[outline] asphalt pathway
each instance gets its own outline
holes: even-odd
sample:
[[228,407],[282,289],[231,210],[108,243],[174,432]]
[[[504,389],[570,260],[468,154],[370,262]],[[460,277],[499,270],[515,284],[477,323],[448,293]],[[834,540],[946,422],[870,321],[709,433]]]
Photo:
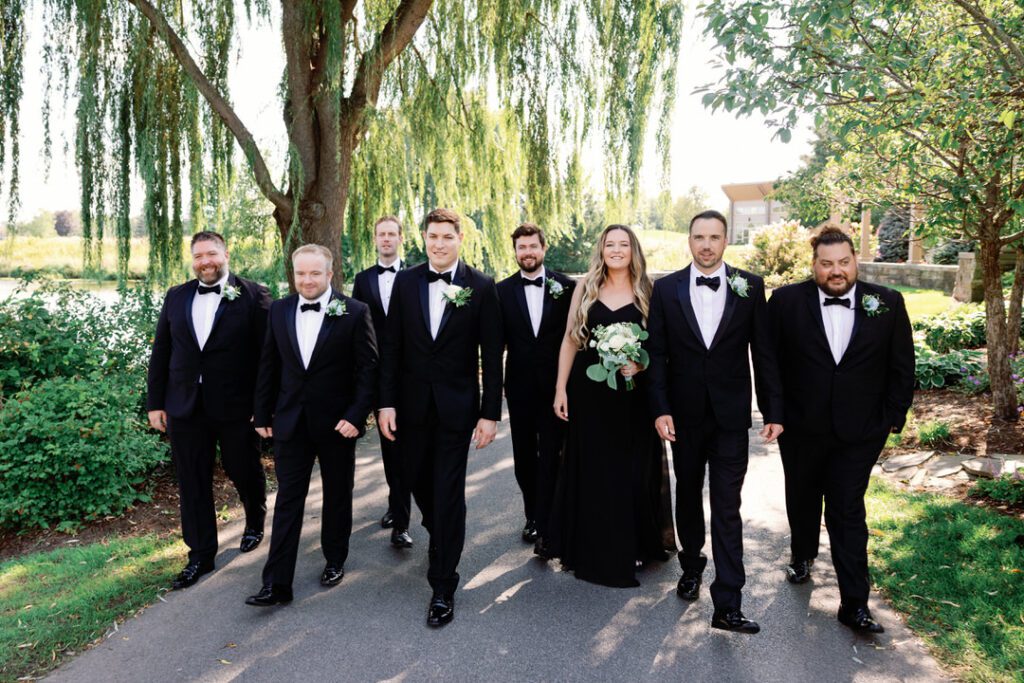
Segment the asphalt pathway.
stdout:
[[710,629],[711,603],[706,589],[714,575],[710,562],[700,600],[685,604],[674,593],[680,569],[674,560],[644,569],[640,588],[614,589],[589,584],[534,558],[531,547],[520,541],[521,504],[514,477],[507,420],[501,423],[496,443],[481,451],[471,451],[467,484],[467,534],[454,622],[439,630],[427,628],[426,533],[414,519],[412,550],[393,550],[378,522],[386,503],[386,488],[375,432],[358,446],[354,504],[354,526],[344,582],[333,589],[322,589],[317,581],[324,564],[319,545],[320,485],[316,473],[310,491],[294,588],[295,600],[290,605],[266,610],[243,605],[245,597],[258,589],[268,542],[247,556],[237,552],[241,520],[222,526],[218,570],[185,591],[173,592],[49,676],[54,681],[411,681],[633,681],[637,680],[740,681],[933,681],[947,678],[923,646],[879,596],[873,594],[871,608],[888,632],[874,639],[857,636],[837,622],[838,590],[825,547],[811,583],[798,587],[785,583],[783,569],[789,550],[778,448],[759,445],[759,415],[755,413],[750,464],[744,492],[746,588],[743,611],[762,625],[762,633],[751,637]]

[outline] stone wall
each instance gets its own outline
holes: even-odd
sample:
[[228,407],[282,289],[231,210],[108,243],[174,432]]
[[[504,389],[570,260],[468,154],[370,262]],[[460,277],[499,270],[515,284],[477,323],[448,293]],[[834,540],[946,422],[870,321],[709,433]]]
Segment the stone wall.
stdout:
[[860,279],[883,285],[898,285],[939,290],[952,295],[956,283],[958,266],[952,265],[865,262],[859,262]]

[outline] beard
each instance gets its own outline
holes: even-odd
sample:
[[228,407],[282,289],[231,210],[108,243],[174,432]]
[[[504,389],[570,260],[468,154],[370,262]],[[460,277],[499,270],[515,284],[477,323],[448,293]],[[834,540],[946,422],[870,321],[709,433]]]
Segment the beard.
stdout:
[[227,264],[223,264],[213,269],[212,273],[209,271],[196,271],[195,273],[197,278],[205,285],[211,285],[219,281],[227,271]]
[[532,274],[538,270],[544,265],[544,261],[543,257],[525,257],[521,259],[517,259],[517,263],[523,272]]
[[823,281],[817,281],[819,288],[829,296],[837,297],[842,296],[849,292],[856,282],[856,272],[851,279],[835,279],[831,280],[827,279]]

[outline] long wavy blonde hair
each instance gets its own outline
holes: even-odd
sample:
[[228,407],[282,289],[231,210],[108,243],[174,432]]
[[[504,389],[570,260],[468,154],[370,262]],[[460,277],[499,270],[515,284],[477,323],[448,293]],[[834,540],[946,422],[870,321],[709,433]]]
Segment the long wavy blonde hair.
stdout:
[[629,236],[631,255],[629,270],[635,304],[642,313],[644,326],[646,324],[653,283],[647,274],[646,260],[634,231],[626,225],[611,224],[604,229],[594,246],[588,271],[581,283],[582,295],[570,329],[570,337],[579,349],[584,348],[590,335],[586,325],[590,307],[598,300],[600,289],[606,281],[608,270],[603,257],[604,244],[609,233],[615,230],[622,230]]

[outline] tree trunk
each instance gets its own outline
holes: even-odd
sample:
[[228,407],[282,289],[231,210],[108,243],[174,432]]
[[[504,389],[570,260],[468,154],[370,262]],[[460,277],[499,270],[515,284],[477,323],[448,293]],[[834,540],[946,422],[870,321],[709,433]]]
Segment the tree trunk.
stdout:
[[1009,339],[1009,355],[1016,355],[1019,351],[1022,305],[1024,298],[1024,245],[1018,244],[1016,250],[1014,277],[1010,296],[1007,320],[1007,327]]
[[998,228],[991,225],[990,219],[983,218],[980,233],[982,238],[979,247],[979,255],[982,267],[986,316],[986,327],[989,371],[995,417],[1012,421],[1017,419],[1017,397],[1009,359],[1010,347],[1001,282],[1001,270],[999,260],[1001,247]]
[[327,247],[333,255],[333,273],[332,286],[340,292],[345,281],[341,245],[344,226],[344,215],[348,197],[348,187],[349,173],[345,172],[344,183],[331,184],[336,186],[325,197],[317,193],[317,198],[304,201],[300,207],[298,229],[292,235],[292,216],[278,210],[273,214],[279,230],[285,261],[286,274],[290,291],[295,292],[294,278],[290,253],[300,246],[306,244],[317,244]]

